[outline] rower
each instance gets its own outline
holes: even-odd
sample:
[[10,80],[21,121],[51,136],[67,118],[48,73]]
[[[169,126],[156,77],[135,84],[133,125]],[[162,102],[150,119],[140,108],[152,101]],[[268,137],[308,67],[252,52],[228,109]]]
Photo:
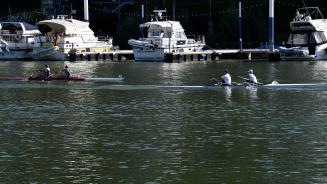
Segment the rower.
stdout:
[[67,65],[65,65],[63,72],[63,78],[68,79],[70,76],[70,72]]
[[259,83],[258,82],[256,77],[253,73],[253,71],[251,68],[248,72],[248,77],[246,81],[247,82],[255,84]]
[[225,70],[225,74],[221,76],[222,82],[221,80],[221,85],[224,86],[226,86],[231,85],[232,81],[231,77],[227,69]]
[[42,75],[44,79],[46,79],[50,77],[50,71],[51,71],[49,66],[47,65],[45,65],[43,71]]

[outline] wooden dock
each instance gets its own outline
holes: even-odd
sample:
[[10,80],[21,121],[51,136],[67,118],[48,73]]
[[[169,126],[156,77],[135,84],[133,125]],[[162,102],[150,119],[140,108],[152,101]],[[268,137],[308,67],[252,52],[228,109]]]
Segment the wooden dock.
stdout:
[[[165,62],[177,62],[200,61],[215,61],[221,59],[231,59],[252,60],[259,60],[280,61],[278,49],[273,52],[270,52],[269,49],[244,49],[241,51],[238,49],[215,49],[213,50],[208,50],[193,52],[182,52],[167,54]],[[101,54],[97,53],[77,54],[70,54],[70,61],[109,61],[113,62],[130,61],[134,61],[133,50],[114,50],[107,53],[103,53]]]

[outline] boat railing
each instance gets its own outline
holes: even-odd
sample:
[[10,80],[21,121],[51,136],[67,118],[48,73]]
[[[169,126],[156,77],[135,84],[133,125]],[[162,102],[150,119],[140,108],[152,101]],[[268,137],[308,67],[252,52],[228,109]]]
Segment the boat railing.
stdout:
[[111,44],[107,42],[99,41],[97,42],[91,42],[75,43],[61,43],[56,46],[59,46],[61,48],[72,48],[70,49],[76,48],[93,47],[112,47],[112,44]]
[[17,34],[10,34],[8,35],[2,35],[2,39],[7,41],[10,42],[22,42],[26,39],[23,39],[22,35],[17,35],[19,34],[15,35]]
[[205,36],[199,35],[187,35],[188,40],[188,44],[201,43],[203,43],[204,45],[205,41]]
[[108,42],[112,42],[113,38],[114,37],[106,36],[97,36],[98,40],[101,41]]
[[160,45],[164,42],[166,42],[164,41],[168,39],[164,38],[140,38],[139,41],[145,41],[151,44]]
[[303,7],[305,8],[300,8],[296,9],[296,13],[295,16],[294,21],[307,21],[319,19],[324,19],[324,17],[322,13],[318,7]]

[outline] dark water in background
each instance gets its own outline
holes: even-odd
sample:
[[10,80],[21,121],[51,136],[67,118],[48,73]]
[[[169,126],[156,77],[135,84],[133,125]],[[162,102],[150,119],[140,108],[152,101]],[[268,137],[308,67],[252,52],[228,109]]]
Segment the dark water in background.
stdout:
[[[116,63],[88,62],[74,63],[50,62],[51,70],[57,70],[68,64],[75,75],[90,77],[112,77],[122,73],[127,80],[118,84],[99,82],[42,82],[0,81],[0,183],[7,183],[205,183],[327,183],[327,91],[323,89],[287,89],[241,88],[209,90],[166,90],[153,88],[152,85],[210,85],[209,78],[222,74],[226,67],[230,70],[234,81],[239,81],[235,76],[244,75],[249,68],[253,68],[258,78],[265,83],[276,80],[282,83],[304,83],[327,82],[327,62],[256,62],[220,61],[203,63]],[[39,62],[0,62],[0,76],[28,76],[45,63]]]

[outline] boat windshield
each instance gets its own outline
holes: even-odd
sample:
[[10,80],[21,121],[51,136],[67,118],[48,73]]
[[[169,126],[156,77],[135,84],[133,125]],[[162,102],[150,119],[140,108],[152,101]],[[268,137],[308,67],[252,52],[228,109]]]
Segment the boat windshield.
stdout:
[[163,38],[171,38],[172,37],[172,33],[169,31],[170,32],[165,32],[163,36]]
[[150,32],[149,30],[148,37],[162,37],[164,32],[161,30],[151,30]]
[[327,42],[326,36],[324,32],[320,31],[321,32],[315,32],[314,34],[316,42],[319,44],[319,43],[323,43]]
[[317,43],[315,37],[314,38],[314,33],[300,33],[296,34],[291,34],[287,43],[288,45],[295,46],[304,46],[309,44],[313,44]]

